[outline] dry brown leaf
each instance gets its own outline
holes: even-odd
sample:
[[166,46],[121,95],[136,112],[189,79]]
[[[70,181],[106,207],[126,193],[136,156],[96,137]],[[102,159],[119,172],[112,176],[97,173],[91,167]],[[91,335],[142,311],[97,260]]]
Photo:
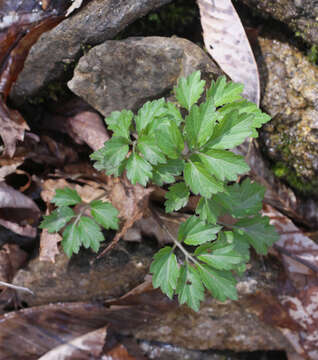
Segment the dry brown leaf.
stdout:
[[33,200],[3,182],[0,182],[0,224],[14,232],[18,233],[18,234],[30,237],[35,237],[37,232],[36,228],[32,225],[37,225],[40,215],[40,211],[36,204],[35,204]]
[[199,6],[203,31],[203,35],[205,46],[208,52],[226,74],[234,81],[244,84],[244,95],[251,101],[259,105],[260,97],[260,89],[259,76],[256,62],[247,37],[239,17],[230,0],[197,0]]
[[128,352],[126,348],[123,344],[119,344],[105,354],[107,360],[137,360],[136,358],[131,356]]
[[57,233],[52,234],[47,231],[47,229],[43,229],[41,234],[40,241],[40,252],[39,257],[41,261],[49,261],[53,263],[55,263],[55,256],[59,254],[58,243],[62,241],[62,236]]
[[93,358],[99,359],[101,355],[107,334],[107,325],[101,328],[87,333],[79,337],[73,339],[69,342],[65,344],[58,346],[39,358],[39,360],[57,360],[55,359],[64,360],[85,360]]
[[112,178],[108,185],[110,186],[109,199],[113,206],[119,210],[119,217],[122,221],[121,229],[117,233],[113,240],[99,256],[100,257],[112,249],[118,243],[119,239],[125,235],[128,229],[132,227],[134,223],[143,217],[147,213],[149,205],[149,197],[154,188],[145,188],[138,184],[134,186],[130,183],[126,177],[120,178]]

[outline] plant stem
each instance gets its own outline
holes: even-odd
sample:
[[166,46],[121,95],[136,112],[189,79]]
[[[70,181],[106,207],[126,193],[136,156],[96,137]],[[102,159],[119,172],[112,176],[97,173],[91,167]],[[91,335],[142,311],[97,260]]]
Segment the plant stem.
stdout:
[[152,208],[152,206],[149,206],[150,209],[155,219],[160,227],[168,234],[170,238],[174,243],[173,249],[176,247],[178,247],[185,256],[186,260],[187,263],[188,261],[188,259],[198,266],[200,266],[200,263],[192,256],[189,253],[182,245],[174,236],[167,227],[162,221],[157,213],[155,209]]

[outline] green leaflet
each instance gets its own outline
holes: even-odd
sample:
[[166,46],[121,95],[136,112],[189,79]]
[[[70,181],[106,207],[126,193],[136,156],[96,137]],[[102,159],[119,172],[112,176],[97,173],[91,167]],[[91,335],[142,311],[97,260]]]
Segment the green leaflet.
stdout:
[[161,186],[165,184],[169,184],[175,182],[175,177],[179,175],[183,172],[184,166],[184,161],[181,159],[168,159],[166,163],[164,164],[160,164],[155,167],[154,168],[152,181],[159,186]]
[[202,284],[198,270],[193,267],[186,264],[181,267],[180,274],[177,285],[176,292],[178,295],[178,300],[180,304],[188,303],[186,304],[195,311],[199,311],[200,306],[200,302],[204,299],[204,288]]
[[171,299],[177,286],[177,282],[179,275],[179,266],[177,263],[176,257],[173,252],[171,247],[164,247],[155,254],[153,263],[151,264],[150,271],[153,275],[153,287],[156,288],[160,287],[163,292]]
[[199,217],[195,216],[190,216],[185,222],[180,225],[178,235],[178,239],[181,243],[182,241],[188,245],[199,245],[212,240],[216,239],[216,234],[220,231],[221,227],[220,225],[206,224],[205,222],[201,221]]
[[120,111],[116,111],[112,112],[110,116],[106,118],[105,119],[106,124],[108,125],[108,129],[112,130],[113,132],[113,136],[127,138],[125,139],[130,140],[130,128],[132,123],[133,115],[132,111],[128,110],[124,110]]
[[102,200],[95,200],[90,203],[91,214],[95,220],[95,221],[106,229],[113,229],[117,230],[118,228],[118,215],[119,213],[117,209],[110,203],[101,201]]
[[245,218],[238,221],[235,225],[235,232],[242,236],[246,238],[249,243],[251,244],[258,254],[266,255],[269,247],[273,245],[279,238],[279,236],[273,226],[269,224],[269,217],[263,217],[257,216],[252,218]]
[[186,184],[187,184],[192,192],[197,195],[199,194],[206,198],[210,198],[214,194],[218,192],[223,191],[223,183],[212,176],[201,163],[190,161],[186,163],[184,170],[184,176]]
[[57,232],[63,228],[75,215],[72,209],[66,206],[62,206],[53,211],[50,215],[46,216],[44,216],[44,218],[39,227],[39,228],[43,229],[46,228],[50,234],[51,233]]
[[175,184],[169,187],[169,191],[166,193],[165,198],[167,199],[165,202],[165,208],[167,213],[178,210],[185,206],[188,202],[189,197],[190,193],[187,187],[184,182],[183,182]]
[[156,143],[156,140],[154,136],[153,136],[146,135],[142,136],[138,139],[137,148],[147,161],[149,161],[151,164],[156,165],[160,163],[166,163],[166,158]]
[[63,246],[64,251],[68,257],[71,257],[73,253],[77,254],[79,251],[81,244],[80,235],[79,230],[75,223],[70,223],[65,229],[63,233],[62,248]]
[[243,174],[249,171],[249,167],[242,156],[238,155],[226,150],[214,150],[214,149],[198,153],[198,156],[205,167],[209,171],[218,179],[222,181],[228,180],[231,181],[235,181],[239,174]]
[[214,200],[214,196],[212,199],[207,199],[203,197],[201,197],[198,204],[196,209],[196,213],[200,215],[200,219],[207,222],[212,224],[216,224],[218,216],[225,213],[223,208],[219,206],[218,205]]
[[135,116],[136,128],[137,131],[140,136],[143,132],[146,128],[151,122],[155,123],[157,119],[164,116],[167,112],[167,111],[164,98],[160,99],[146,102],[139,110],[137,116]]
[[204,285],[215,298],[221,301],[225,301],[228,298],[233,300],[237,300],[236,280],[235,279],[230,272],[226,271],[222,271],[214,269],[207,265],[203,265],[198,266],[200,274],[201,279]]
[[240,114],[244,113],[253,115],[252,122],[252,134],[251,136],[255,138],[259,136],[256,129],[261,127],[265,123],[266,123],[272,119],[268,114],[264,113],[253,103],[243,98],[243,100],[228,104],[219,109],[218,112],[222,119],[226,114],[227,114],[235,110]]
[[173,120],[176,124],[178,127],[183,121],[184,123],[184,120],[177,106],[170,102],[169,101],[166,105],[167,112],[165,116],[170,120]]
[[221,270],[230,270],[235,269],[236,265],[242,263],[243,259],[240,253],[236,252],[234,244],[230,245],[222,243],[215,242],[212,244],[204,244],[196,249],[195,254],[199,260],[203,261],[208,265],[216,269]]
[[129,149],[129,142],[126,138],[122,137],[117,137],[113,137],[105,143],[104,147],[91,154],[90,159],[98,161],[93,166],[99,170],[105,170],[108,175],[111,175],[118,171],[118,169],[126,157],[128,153]]
[[209,99],[204,103],[199,106],[195,105],[191,108],[189,115],[185,119],[185,130],[186,138],[187,142],[192,149],[201,147],[207,142],[212,135],[216,120],[218,115],[215,108],[213,101]]
[[175,122],[164,119],[159,125],[156,130],[156,137],[157,143],[162,152],[168,156],[169,158],[176,159],[180,158],[181,153],[184,148],[184,141],[181,133]]
[[211,86],[207,93],[207,98],[212,100],[217,108],[218,107],[228,103],[231,103],[240,99],[241,99],[241,94],[244,88],[242,84],[230,82],[226,82],[225,76],[220,76],[216,82],[212,81]]
[[149,179],[152,175],[152,166],[146,161],[137,154],[135,153],[134,153],[129,157],[126,168],[127,172],[127,177],[134,186],[137,182],[141,185],[145,187],[146,186]]
[[65,187],[65,188],[56,190],[55,195],[51,201],[53,203],[57,206],[66,206],[75,205],[81,202],[82,201],[76,190],[69,188]]
[[226,210],[227,213],[236,218],[245,217],[251,215],[256,215],[262,208],[262,203],[264,196],[265,192],[265,188],[259,184],[255,182],[251,183],[250,179],[246,179],[240,184],[236,184],[226,187],[224,193],[219,193],[214,197],[214,201]]
[[189,111],[194,104],[198,101],[203,92],[205,84],[205,81],[200,79],[201,74],[200,71],[196,71],[186,78],[179,78],[178,85],[174,87],[174,92],[179,103],[183,107]]
[[246,137],[250,136],[252,133],[252,124],[253,114],[240,114],[236,111],[233,112],[226,114],[220,123],[216,125],[213,134],[211,138],[204,148],[209,149],[229,149],[239,145],[244,141]]

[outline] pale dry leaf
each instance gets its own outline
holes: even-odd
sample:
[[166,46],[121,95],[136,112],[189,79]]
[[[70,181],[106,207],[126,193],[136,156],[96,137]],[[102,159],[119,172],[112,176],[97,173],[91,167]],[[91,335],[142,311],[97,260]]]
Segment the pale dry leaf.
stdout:
[[55,256],[59,254],[58,243],[62,241],[62,236],[57,233],[52,234],[47,231],[47,229],[43,229],[41,234],[40,241],[40,252],[39,257],[40,261],[48,261],[54,263],[55,263]]
[[83,0],[73,0],[73,3],[72,4],[68,9],[65,16],[67,17],[73,12],[77,9],[81,7]]
[[84,360],[92,358],[100,358],[105,342],[107,334],[107,325],[101,328],[90,332],[71,340],[70,342],[59,346],[51,350],[44,355],[39,358],[39,360],[70,360],[75,359],[80,360]]
[[234,81],[244,84],[244,94],[247,99],[259,105],[260,97],[260,90],[259,75],[256,62],[247,37],[239,17],[230,0],[197,0],[199,6],[201,18],[201,23],[203,30],[203,35],[205,46],[208,52],[226,74]]

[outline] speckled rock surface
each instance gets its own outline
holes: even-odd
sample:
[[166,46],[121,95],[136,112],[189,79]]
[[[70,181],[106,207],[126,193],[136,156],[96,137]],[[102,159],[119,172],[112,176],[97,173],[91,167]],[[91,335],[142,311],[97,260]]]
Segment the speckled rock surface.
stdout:
[[261,104],[264,110],[272,116],[273,120],[262,129],[262,138],[265,143],[267,153],[274,163],[275,174],[285,179],[296,189],[306,194],[318,194],[317,186],[318,182],[318,67],[311,64],[303,54],[291,46],[287,42],[259,37],[262,58],[258,58],[262,79],[265,89]]
[[92,49],[84,56],[80,60],[75,70],[73,79],[67,83],[70,89],[104,115],[109,115],[113,110],[130,109],[135,110],[148,100],[154,98],[167,95],[176,83],[179,77],[188,75],[197,69],[202,70],[203,76],[210,73],[220,74],[220,71],[203,50],[189,41],[181,38],[149,37],[131,38],[120,41],[108,41]]
[[26,97],[34,96],[44,87],[50,82],[60,80],[88,46],[94,46],[114,37],[128,25],[137,19],[143,16],[151,10],[159,7],[170,2],[172,0],[92,0],[84,6],[78,12],[66,19],[55,28],[48,32],[43,34],[31,50],[24,67],[12,89],[11,94],[11,98],[18,104],[23,102]]
[[172,344],[185,348],[204,350],[210,349],[238,351],[273,350],[282,350],[289,351],[293,348],[279,330],[268,323],[280,317],[278,308],[268,301],[271,297],[270,293],[274,288],[278,273],[271,267],[264,271],[260,264],[254,263],[252,267],[238,283],[239,301],[228,300],[223,303],[208,297],[197,313],[184,306],[174,309],[160,318],[158,321],[147,324],[134,334],[135,338],[151,341],[158,341]]
[[137,246],[133,252],[126,243],[120,248],[114,251],[109,255],[96,260],[96,254],[88,251],[81,251],[78,256],[73,256],[71,260],[63,253],[58,255],[54,264],[50,262],[42,261],[37,258],[30,262],[27,268],[19,270],[13,281],[14,284],[24,286],[32,290],[35,295],[33,296],[27,293],[21,293],[20,300],[25,302],[30,306],[41,305],[53,302],[91,301],[114,298],[121,296],[143,281],[144,277],[148,272],[151,259],[153,252],[149,247],[143,245]]
[[259,10],[260,14],[264,16],[269,15],[275,19],[283,22],[287,25],[300,36],[308,42],[318,44],[318,0],[261,0],[263,1],[255,0],[240,0],[244,3],[249,6],[254,10]]

